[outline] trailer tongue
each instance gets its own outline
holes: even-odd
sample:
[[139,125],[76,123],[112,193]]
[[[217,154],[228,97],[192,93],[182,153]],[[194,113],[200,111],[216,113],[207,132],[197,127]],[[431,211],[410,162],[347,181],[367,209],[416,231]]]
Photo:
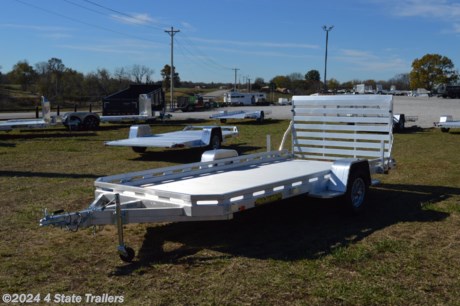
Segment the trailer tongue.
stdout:
[[233,214],[267,203],[303,194],[320,198],[343,197],[343,202],[353,211],[360,211],[364,206],[369,186],[375,182],[370,178],[373,173],[387,173],[394,165],[391,157],[392,137],[392,96],[293,96],[293,119],[290,126],[292,137],[292,152],[284,150],[238,156],[231,150],[206,151],[201,162],[170,167],[102,177],[95,180],[95,199],[86,210],[70,213],[46,214],[40,221],[41,226],[53,225],[74,230],[96,225],[117,224],[119,243],[118,251],[121,259],[130,262],[134,257],[134,251],[124,244],[123,225],[130,223],[170,222],[232,219]]

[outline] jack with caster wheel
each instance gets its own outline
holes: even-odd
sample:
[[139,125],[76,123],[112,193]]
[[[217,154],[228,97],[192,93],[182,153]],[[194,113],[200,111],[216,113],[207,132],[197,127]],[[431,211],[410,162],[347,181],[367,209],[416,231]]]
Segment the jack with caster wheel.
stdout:
[[125,262],[132,262],[133,259],[135,255],[135,251],[132,248],[128,247],[124,244],[123,229],[123,222],[121,212],[121,207],[119,194],[115,194],[116,211],[116,215],[118,234],[119,245],[117,249],[119,254],[120,259]]

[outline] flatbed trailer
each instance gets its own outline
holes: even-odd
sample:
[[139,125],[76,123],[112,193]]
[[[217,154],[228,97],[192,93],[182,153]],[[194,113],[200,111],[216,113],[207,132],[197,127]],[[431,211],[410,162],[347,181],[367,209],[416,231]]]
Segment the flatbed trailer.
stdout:
[[130,127],[129,138],[125,139],[110,141],[106,142],[105,145],[110,146],[122,146],[131,147],[136,153],[144,153],[148,147],[171,148],[185,148],[208,147],[214,149],[218,149],[223,142],[227,139],[238,135],[238,130],[236,126],[187,126],[181,131],[169,132],[167,133],[153,134],[149,125],[135,125]]
[[95,180],[95,198],[88,208],[78,212],[46,214],[40,221],[41,226],[56,226],[73,230],[99,225],[113,224],[117,226],[119,243],[118,252],[121,259],[128,262],[135,258],[134,250],[124,244],[123,225],[131,223],[176,222],[232,219],[234,214],[266,203],[301,195],[323,198],[343,197],[343,204],[356,212],[363,209],[369,186],[377,182],[371,178],[374,173],[387,173],[394,165],[391,153],[393,139],[392,130],[392,96],[368,95],[364,96],[293,96],[293,119],[289,127],[292,137],[292,150],[282,150],[236,156],[229,150],[213,150],[204,152],[201,162],[102,177]]
[[[152,99],[146,94],[140,94],[138,102],[138,114],[110,115],[100,115],[94,112],[87,112],[83,111],[66,113],[62,118],[62,123],[70,129],[98,129],[101,122],[102,123],[111,123],[128,122],[132,123],[147,122],[151,122],[157,119],[156,113],[152,111]],[[166,118],[171,116],[160,112],[158,118]]]
[[10,131],[14,129],[26,129],[45,128],[56,124],[57,122],[56,118],[51,116],[51,109],[50,102],[46,98],[42,96],[41,98],[42,116],[41,118],[33,119],[15,119],[0,121],[0,131]]
[[237,111],[221,111],[217,113],[210,116],[210,119],[216,119],[220,120],[220,122],[224,123],[229,119],[254,119],[259,123],[263,122],[265,118],[265,116],[270,114],[272,112],[268,111],[263,111],[259,110],[253,111],[248,111],[241,110]]
[[441,131],[446,133],[450,131],[451,128],[460,128],[460,121],[453,120],[453,117],[450,115],[445,115],[440,117],[440,121],[434,123],[435,127],[437,127],[441,128]]

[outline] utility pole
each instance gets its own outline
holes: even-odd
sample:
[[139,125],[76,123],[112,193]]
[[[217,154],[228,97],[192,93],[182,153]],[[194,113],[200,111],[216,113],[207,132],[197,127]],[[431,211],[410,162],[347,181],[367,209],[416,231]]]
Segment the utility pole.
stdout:
[[324,85],[323,92],[326,92],[327,90],[327,64],[328,46],[328,37],[329,31],[331,31],[332,30],[334,26],[329,26],[324,25],[323,28],[324,31],[326,31],[326,42],[325,59],[324,77]]
[[175,34],[181,31],[179,30],[174,30],[173,26],[172,28],[171,26],[171,30],[165,30],[165,32],[169,34],[171,38],[171,51],[170,58],[171,63],[170,76],[170,105],[171,109],[173,107],[174,89],[174,83],[173,79],[174,73],[174,68],[173,57],[174,41],[173,39]]
[[241,69],[235,68],[231,69],[234,70],[235,74],[234,82],[234,86],[233,90],[236,91],[237,77],[237,71]]

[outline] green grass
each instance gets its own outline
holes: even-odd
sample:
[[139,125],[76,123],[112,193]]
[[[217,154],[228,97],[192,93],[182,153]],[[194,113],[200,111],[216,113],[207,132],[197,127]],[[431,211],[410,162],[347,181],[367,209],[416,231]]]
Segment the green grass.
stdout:
[[[116,229],[110,225],[100,229],[94,234],[91,228],[72,233],[55,228],[38,228],[43,209],[74,211],[86,208],[93,199],[93,181],[100,176],[199,161],[202,150],[168,150],[149,149],[142,157],[128,148],[104,147],[103,141],[127,137],[129,127],[122,125],[104,125],[98,132],[68,132],[61,127],[32,131],[16,131],[0,134],[0,293],[100,294],[123,295],[127,305],[213,304],[220,305],[260,304],[265,305],[329,305],[340,304],[407,305],[458,305],[460,301],[460,256],[460,157],[458,153],[460,135],[454,132],[446,134],[434,129],[396,134],[393,152],[399,166],[387,176],[380,176],[382,184],[371,189],[368,209],[358,216],[346,215],[338,200],[323,201],[300,197],[269,204],[237,215],[232,221],[131,225],[126,226],[125,240],[138,253],[133,263],[127,264],[120,261],[116,253],[117,240]],[[268,120],[263,126],[244,121],[236,122],[240,130],[240,136],[229,141],[226,146],[247,154],[265,150],[266,134],[272,134],[272,147],[277,148],[288,121]],[[154,124],[152,129],[157,133],[181,129],[185,122],[170,121],[166,125]]]

